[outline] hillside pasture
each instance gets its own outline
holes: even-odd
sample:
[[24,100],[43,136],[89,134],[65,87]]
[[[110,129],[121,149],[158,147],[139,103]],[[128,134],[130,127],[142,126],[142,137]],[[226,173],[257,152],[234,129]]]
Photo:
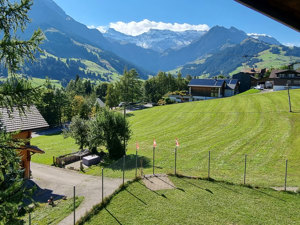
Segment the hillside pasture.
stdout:
[[[161,106],[129,113],[128,117],[132,131],[132,137],[128,145],[125,176],[132,179],[135,175],[135,146],[138,141],[140,146],[138,163],[139,167],[143,158],[143,174],[152,174],[153,139],[155,138],[157,143],[155,154],[155,173],[174,173],[174,158],[175,138],[178,138],[180,145],[177,152],[177,172],[183,175],[208,177],[208,152],[211,152],[210,174],[212,178],[237,183],[243,183],[245,153],[247,156],[247,171],[246,184],[271,187],[284,185],[285,162],[288,158],[288,173],[287,186],[300,186],[300,90],[290,90],[293,112],[289,114],[287,91],[239,95],[227,98]],[[60,136],[37,137],[32,140],[32,144],[37,145],[46,152],[46,154],[33,156],[33,161],[42,163],[51,164],[53,155],[59,155],[77,148],[72,139],[64,139]],[[85,171],[87,174],[100,175],[102,166],[106,176],[117,177],[122,177],[122,159],[111,163],[107,162],[90,168]]]
[[[208,157],[208,152],[211,151],[211,176],[215,179],[241,183],[243,179],[245,154],[247,154],[247,183],[262,186],[284,186],[285,160],[288,159],[288,186],[300,186],[300,90],[291,90],[293,113],[289,113],[288,99],[286,91],[273,92],[260,94],[240,95],[228,98],[155,107],[154,108],[132,112],[128,118],[133,132],[132,137],[128,145],[127,158],[128,167],[126,171],[127,177],[133,177],[135,173],[135,143],[139,142],[140,149],[138,154],[148,160],[150,165],[144,168],[144,173],[152,173],[152,157],[153,153],[152,146],[154,137],[157,143],[155,158],[156,173],[174,173],[174,159],[175,137],[179,140],[180,144],[177,161],[177,171],[185,175],[207,177]],[[119,166],[112,167],[104,164],[106,174],[112,176],[121,176],[122,160],[114,164]],[[96,175],[100,173],[100,166],[94,166],[87,173]]]
[[152,191],[145,186],[141,180],[129,185],[126,189],[122,191],[113,197],[109,204],[84,224],[90,225],[109,224],[172,224],[296,224],[300,219],[300,195],[283,192],[279,192],[269,189],[251,188],[219,182],[211,182],[203,180],[171,177],[171,181],[175,185],[175,189]]

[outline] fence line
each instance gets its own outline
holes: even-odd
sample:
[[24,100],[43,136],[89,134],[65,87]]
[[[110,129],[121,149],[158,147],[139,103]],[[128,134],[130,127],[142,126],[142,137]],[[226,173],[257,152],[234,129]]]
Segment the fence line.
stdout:
[[[243,185],[249,184],[252,182],[246,182],[246,177],[248,181],[251,176],[246,175],[248,174],[247,173],[252,170],[248,168],[248,156],[246,153],[244,156],[244,163],[240,165],[235,167],[235,171],[239,166],[241,170],[241,177],[243,177]],[[209,152],[208,150],[207,167],[207,176],[208,180],[213,179],[213,177],[218,176],[220,175],[212,175],[215,173],[211,173],[211,169],[213,168],[213,166],[212,162],[216,162],[213,157],[210,150]],[[176,149],[175,147],[174,156],[174,174],[177,175],[190,176],[190,174],[182,174],[177,171],[183,171],[187,169],[180,169],[180,165],[178,165],[177,147]],[[143,158],[140,159],[140,165],[138,165],[138,154],[136,150],[135,159],[135,167],[131,168],[133,171],[135,168],[135,178],[138,178],[137,171],[139,168],[141,171],[141,176],[143,176]],[[288,178],[288,161],[286,158],[285,163],[285,173],[282,173],[282,176],[284,176],[284,182],[283,184],[285,192],[287,190]],[[73,204],[73,208],[74,224],[76,223],[76,188],[77,187],[73,186],[73,196],[74,200]],[[125,183],[126,157],[125,155],[124,155],[122,158],[122,175],[121,174],[123,180],[122,184],[124,187]],[[105,201],[104,200],[104,171],[105,167],[100,170],[102,171],[101,175],[102,185],[102,195],[101,202]],[[28,215],[28,219],[29,225],[33,224],[32,223],[32,217],[30,211]],[[116,165],[121,162],[121,161],[117,161],[111,164],[112,165]],[[153,175],[154,174],[155,176],[154,164],[153,160]],[[170,167],[164,167],[171,170],[169,171],[172,171],[172,166]],[[154,160],[155,160],[155,155],[153,150],[153,159]],[[223,179],[221,180],[224,181],[229,181],[225,179]],[[199,177],[203,177],[204,179],[204,176],[197,176]],[[217,169],[212,170],[217,171]],[[204,168],[202,171],[204,172]]]

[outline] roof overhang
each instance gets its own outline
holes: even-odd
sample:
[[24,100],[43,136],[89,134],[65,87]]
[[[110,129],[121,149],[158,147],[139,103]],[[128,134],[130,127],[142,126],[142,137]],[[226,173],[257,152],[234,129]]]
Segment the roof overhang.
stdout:
[[25,150],[35,153],[44,154],[45,152],[36,146],[30,145],[24,145],[26,146],[22,146],[17,149],[20,150]]
[[298,0],[234,0],[242,4],[263,14],[286,25],[299,32],[300,30],[300,1]]

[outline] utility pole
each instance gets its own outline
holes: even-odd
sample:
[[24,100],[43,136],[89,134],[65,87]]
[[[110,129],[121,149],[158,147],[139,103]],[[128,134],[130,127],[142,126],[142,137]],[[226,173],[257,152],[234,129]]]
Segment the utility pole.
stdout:
[[[126,119],[126,102],[124,102],[124,125],[125,127]],[[126,156],[126,147],[125,132],[126,132],[124,128],[124,153]]]

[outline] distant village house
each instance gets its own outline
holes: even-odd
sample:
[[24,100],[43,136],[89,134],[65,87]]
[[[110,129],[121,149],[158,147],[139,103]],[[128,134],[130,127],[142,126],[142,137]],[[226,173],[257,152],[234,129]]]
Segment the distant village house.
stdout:
[[229,97],[235,95],[239,93],[239,86],[240,82],[236,79],[192,79],[188,85],[189,89],[189,94],[192,96],[193,100],[201,100],[208,99],[225,97]]
[[292,89],[300,88],[300,71],[299,71],[288,69],[284,70],[273,70],[270,75],[269,78],[269,79],[273,84],[273,89],[274,91],[285,90],[287,86],[287,85]]

